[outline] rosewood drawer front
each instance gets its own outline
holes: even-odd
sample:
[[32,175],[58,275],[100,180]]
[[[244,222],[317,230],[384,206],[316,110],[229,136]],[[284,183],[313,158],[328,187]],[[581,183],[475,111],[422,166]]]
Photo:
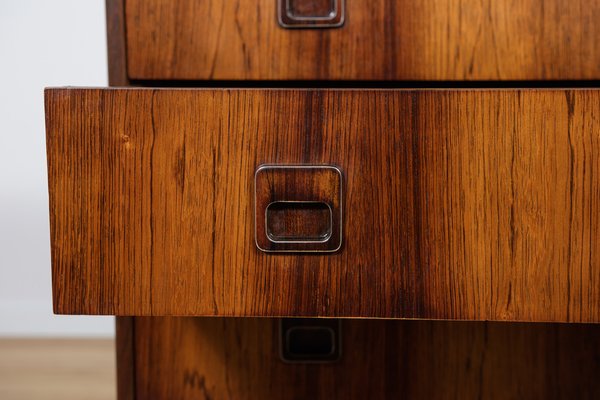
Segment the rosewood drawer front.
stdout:
[[[238,316],[306,316],[465,319],[600,322],[600,92],[596,90],[330,90],[60,89],[46,90],[47,132],[54,302],[56,313],[133,315]],[[257,249],[255,233],[255,176],[260,165],[329,165],[341,170],[342,247],[333,253],[268,253]],[[288,237],[289,225],[296,228],[301,214],[284,214],[285,207],[271,212],[297,222],[270,227],[275,236]],[[312,237],[330,228],[326,207],[308,209],[323,224],[305,235]],[[328,202],[337,191],[334,178],[323,178],[332,189],[326,196],[307,189],[306,201]],[[295,191],[301,180],[286,180]]]
[[[241,0],[237,1],[207,0],[126,0],[125,21],[128,77],[134,80],[395,80],[598,80],[600,74],[600,0],[435,0]],[[288,4],[289,14],[322,16],[321,21],[342,27],[317,29],[286,29],[280,25],[282,2]],[[284,25],[297,23],[284,18]]]
[[528,324],[432,321],[346,320],[342,322],[343,356],[334,364],[283,364],[277,355],[278,321],[266,318],[143,318],[135,318],[134,336],[137,398],[195,400],[202,398],[248,400],[263,399],[339,399],[350,400],[383,399],[597,399],[600,395],[600,382],[598,378],[598,358],[600,354],[600,325],[572,324]]

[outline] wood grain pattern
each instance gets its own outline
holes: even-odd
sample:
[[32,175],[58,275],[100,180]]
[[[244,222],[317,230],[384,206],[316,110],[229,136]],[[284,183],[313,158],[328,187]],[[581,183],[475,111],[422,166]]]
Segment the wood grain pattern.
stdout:
[[346,320],[342,325],[343,355],[338,363],[321,365],[285,364],[279,360],[277,345],[277,322],[269,319],[165,318],[143,318],[136,318],[137,375],[138,399],[472,399],[592,399],[600,397],[600,325],[522,324],[463,322]]
[[428,1],[396,0],[347,1],[346,24],[340,29],[308,30],[282,29],[277,23],[276,0],[199,1],[191,0],[127,0],[126,5],[128,71],[130,79],[258,80],[541,80],[600,79],[600,4],[600,0],[450,0]]
[[125,24],[124,0],[106,0],[107,43],[108,57],[108,64],[109,86],[129,86],[129,81],[127,74],[127,68]]
[[117,372],[116,376],[117,380],[117,400],[136,400],[135,383],[135,361],[134,328],[134,317],[116,317],[116,356]]
[[[124,0],[106,0],[107,41],[109,86],[128,86],[130,82],[127,76],[126,59],[126,50]],[[116,328],[115,332],[116,340],[117,374],[117,399],[122,400],[135,400],[134,355],[133,330],[133,317],[116,317]]]
[[[46,91],[48,163],[55,312],[62,313],[134,315],[299,316],[468,319],[535,321],[600,321],[600,176],[600,92],[593,90],[448,91],[356,90],[146,90],[55,89]],[[339,253],[313,256],[271,255],[258,251],[254,242],[253,207],[253,179],[256,166],[268,163],[338,164],[344,172],[344,246]]]

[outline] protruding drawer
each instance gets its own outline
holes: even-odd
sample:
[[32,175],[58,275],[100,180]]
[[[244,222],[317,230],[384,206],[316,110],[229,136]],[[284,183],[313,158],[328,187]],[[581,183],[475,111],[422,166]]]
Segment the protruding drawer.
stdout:
[[[600,321],[600,173],[600,90],[345,90],[51,89],[46,91],[47,133],[54,296],[56,313],[138,315],[296,316],[469,319],[536,321]],[[256,246],[256,170],[263,165],[336,166],[332,174],[264,175],[260,231],[277,245],[299,241],[315,243],[340,229],[344,244],[331,253],[265,253]],[[314,202],[311,206],[284,205],[285,200]],[[338,214],[336,195],[344,213]],[[340,216],[339,224],[328,218]]]

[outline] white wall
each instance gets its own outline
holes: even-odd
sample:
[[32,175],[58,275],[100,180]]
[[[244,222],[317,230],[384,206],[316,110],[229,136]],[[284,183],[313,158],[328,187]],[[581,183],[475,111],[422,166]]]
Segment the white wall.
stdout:
[[73,317],[52,315],[51,300],[50,257],[43,93],[43,87],[68,85],[107,86],[106,34],[104,0],[0,0],[0,336],[112,336],[114,332],[114,320],[109,317]]

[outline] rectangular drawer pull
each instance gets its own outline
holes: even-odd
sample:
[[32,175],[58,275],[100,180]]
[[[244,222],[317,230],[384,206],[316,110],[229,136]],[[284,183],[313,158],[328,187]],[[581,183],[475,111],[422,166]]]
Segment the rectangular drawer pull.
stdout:
[[266,252],[335,252],[341,247],[342,235],[342,203],[341,199],[342,183],[342,173],[337,167],[312,165],[290,165],[286,166],[264,165],[258,168],[255,174],[255,234],[256,244],[259,249]]
[[279,24],[285,28],[330,28],[339,27],[344,24],[344,0],[278,0],[278,14]]
[[290,318],[284,318],[280,320],[280,356],[281,360],[287,363],[328,363],[339,361],[341,357],[341,321],[337,319]]

